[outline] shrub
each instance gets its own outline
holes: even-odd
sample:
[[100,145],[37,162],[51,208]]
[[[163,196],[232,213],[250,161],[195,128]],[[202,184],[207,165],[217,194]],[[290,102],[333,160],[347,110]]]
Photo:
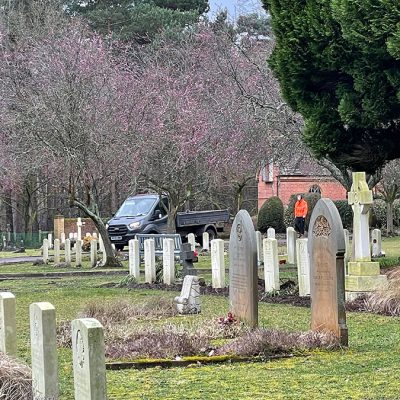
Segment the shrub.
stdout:
[[[308,230],[308,228],[313,209],[318,201],[321,197],[321,195],[317,193],[306,193],[302,195],[304,199],[308,205],[308,213],[306,217],[305,224],[305,230]],[[295,204],[297,200],[297,194],[293,194],[290,198],[288,206],[285,212],[285,222],[286,226],[294,226],[295,221],[294,212]]]
[[278,197],[275,196],[268,198],[259,211],[258,216],[257,227],[260,232],[266,233],[269,227],[274,228],[277,233],[281,233],[285,232],[284,215],[284,209],[282,201]]
[[4,354],[0,354],[0,399],[30,400],[33,399],[32,388],[31,372],[29,368]]
[[352,207],[348,204],[347,200],[335,200],[334,203],[337,208],[341,218],[343,226],[343,228],[347,229],[352,228],[353,220],[353,216]]
[[371,227],[382,228],[386,228],[387,222],[387,216],[386,214],[387,210],[387,206],[384,200],[380,199],[375,199],[371,208],[371,218],[370,223]]

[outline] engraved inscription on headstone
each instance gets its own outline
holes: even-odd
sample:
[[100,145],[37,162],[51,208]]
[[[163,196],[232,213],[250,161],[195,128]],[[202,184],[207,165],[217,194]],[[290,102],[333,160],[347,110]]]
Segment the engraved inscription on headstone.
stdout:
[[345,303],[344,266],[345,241],[343,228],[339,213],[333,202],[329,199],[323,198],[318,201],[313,211],[310,222],[308,248],[310,256],[311,272],[311,329],[317,331],[329,331],[337,336],[341,344],[347,346],[348,342],[348,333],[346,324]]
[[257,250],[256,235],[250,215],[244,210],[240,210],[234,220],[230,236],[229,249],[230,266],[229,271],[229,287],[230,311],[238,318],[253,327],[258,326],[258,283]]

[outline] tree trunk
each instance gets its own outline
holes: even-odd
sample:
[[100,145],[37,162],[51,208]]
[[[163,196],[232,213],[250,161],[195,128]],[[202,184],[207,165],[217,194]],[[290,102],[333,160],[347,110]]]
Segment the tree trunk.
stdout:
[[177,207],[175,207],[171,205],[170,208],[170,210],[168,212],[167,229],[167,233],[176,233],[176,223]]
[[391,203],[387,203],[387,211],[386,215],[387,219],[387,233],[389,234],[393,233],[394,229],[393,228],[393,202],[389,202]]
[[112,268],[116,267],[120,268],[122,265],[120,261],[116,257],[114,253],[111,242],[108,235],[106,227],[104,223],[100,217],[93,212],[84,204],[78,200],[74,199],[72,204],[77,207],[87,215],[94,223],[99,233],[102,237],[105,251],[106,253],[106,263],[102,266],[105,267]]

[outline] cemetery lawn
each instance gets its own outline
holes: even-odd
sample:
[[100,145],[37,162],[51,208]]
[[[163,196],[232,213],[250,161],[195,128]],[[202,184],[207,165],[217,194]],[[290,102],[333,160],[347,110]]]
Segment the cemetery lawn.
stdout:
[[[209,366],[166,369],[155,368],[144,370],[107,371],[107,386],[109,399],[258,399],[398,399],[400,391],[398,355],[400,351],[400,340],[399,319],[364,313],[347,313],[349,332],[350,350],[308,352],[292,358],[262,363],[240,363]],[[48,301],[56,306],[57,321],[74,319],[88,301],[102,302],[128,298],[133,302],[150,301],[160,296],[174,298],[178,293],[146,290],[132,290],[103,287],[106,282],[120,282],[121,276],[65,278],[60,280],[42,279],[0,282],[0,291],[12,291],[17,297],[18,356],[30,364],[28,307],[31,302]],[[260,326],[291,331],[308,329],[310,318],[310,309],[283,305],[259,303]],[[188,327],[206,323],[226,314],[228,310],[228,299],[223,297],[202,296],[202,314],[195,316],[186,316],[166,318],[154,322],[138,321],[144,326],[167,323],[180,324]],[[73,398],[72,358],[70,349],[59,349],[60,400],[69,400]]]

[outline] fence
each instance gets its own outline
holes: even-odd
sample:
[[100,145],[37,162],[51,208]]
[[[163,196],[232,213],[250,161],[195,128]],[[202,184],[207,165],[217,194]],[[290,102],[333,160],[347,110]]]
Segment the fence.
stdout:
[[23,232],[24,233],[6,232],[0,232],[0,250],[4,251],[7,250],[14,250],[22,247],[29,248],[40,248],[42,244],[43,239],[46,238],[50,231],[40,231],[38,232],[29,233]]

